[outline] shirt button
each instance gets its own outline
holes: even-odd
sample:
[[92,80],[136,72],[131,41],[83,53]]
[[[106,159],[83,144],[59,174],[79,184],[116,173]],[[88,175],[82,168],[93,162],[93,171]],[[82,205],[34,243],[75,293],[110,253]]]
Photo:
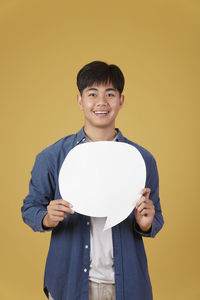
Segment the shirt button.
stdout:
[[85,267],[84,272],[87,272],[87,269]]
[[83,138],[83,141],[85,141],[85,138]]
[[89,225],[90,225],[90,222],[88,220],[86,224]]
[[85,245],[86,250],[88,247],[88,245]]
[[78,144],[80,142],[78,141],[75,143]]

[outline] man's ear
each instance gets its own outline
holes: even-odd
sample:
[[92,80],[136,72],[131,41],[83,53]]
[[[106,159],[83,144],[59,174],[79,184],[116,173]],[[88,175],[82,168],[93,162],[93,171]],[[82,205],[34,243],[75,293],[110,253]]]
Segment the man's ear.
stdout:
[[77,101],[80,109],[83,110],[82,102],[82,98],[80,94],[78,95],[77,96]]
[[121,95],[120,98],[120,107],[121,109],[124,103],[124,95]]

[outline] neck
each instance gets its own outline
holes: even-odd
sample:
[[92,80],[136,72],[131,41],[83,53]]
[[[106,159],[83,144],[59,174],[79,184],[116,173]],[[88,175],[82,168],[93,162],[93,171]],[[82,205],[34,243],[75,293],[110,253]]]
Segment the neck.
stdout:
[[117,133],[114,126],[114,128],[107,129],[103,128],[93,128],[85,126],[84,127],[84,131],[87,137],[92,141],[112,141],[116,135]]

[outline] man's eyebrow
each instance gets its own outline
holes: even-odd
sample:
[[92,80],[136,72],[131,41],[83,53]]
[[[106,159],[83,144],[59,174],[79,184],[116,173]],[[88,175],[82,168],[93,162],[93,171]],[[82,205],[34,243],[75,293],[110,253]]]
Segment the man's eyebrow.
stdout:
[[90,87],[92,88],[88,88],[86,91],[86,92],[89,91],[93,90],[98,91],[98,89],[96,88]]
[[106,91],[116,91],[116,89],[114,88],[107,88]]
[[[93,87],[89,88],[85,91],[87,92],[93,90],[98,91],[98,89]],[[106,91],[116,91],[116,89],[114,88],[107,88]]]

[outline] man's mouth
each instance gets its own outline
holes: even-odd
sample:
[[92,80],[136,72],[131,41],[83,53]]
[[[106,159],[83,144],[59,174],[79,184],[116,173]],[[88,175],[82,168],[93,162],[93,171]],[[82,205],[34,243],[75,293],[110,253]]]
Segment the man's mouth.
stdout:
[[105,116],[110,112],[108,111],[93,111],[95,115],[101,116]]

